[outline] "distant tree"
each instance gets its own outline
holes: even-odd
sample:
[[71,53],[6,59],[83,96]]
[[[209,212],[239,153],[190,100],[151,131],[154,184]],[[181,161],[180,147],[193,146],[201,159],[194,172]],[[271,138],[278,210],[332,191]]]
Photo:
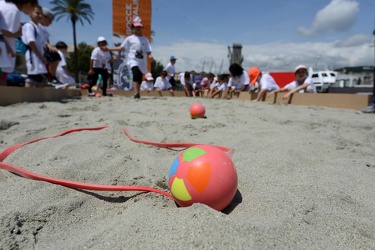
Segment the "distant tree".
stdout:
[[84,26],[84,20],[91,24],[91,20],[94,18],[94,13],[91,8],[91,5],[87,3],[83,0],[54,0],[50,2],[54,6],[52,9],[56,17],[56,20],[58,20],[65,16],[71,21],[73,29],[74,52],[75,72],[75,78],[78,83],[78,58],[77,52],[76,29],[76,24],[78,20]]
[[70,71],[73,72],[77,72],[81,71],[85,72],[85,73],[89,71],[89,65],[92,49],[93,51],[94,47],[86,44],[87,43],[83,42],[78,44],[77,51],[78,52],[77,65],[75,65],[75,56],[74,52],[70,53],[70,58],[73,60],[68,60],[67,64]]
[[164,65],[161,62],[154,59],[151,63],[151,72],[154,78],[158,77],[163,70],[164,69]]

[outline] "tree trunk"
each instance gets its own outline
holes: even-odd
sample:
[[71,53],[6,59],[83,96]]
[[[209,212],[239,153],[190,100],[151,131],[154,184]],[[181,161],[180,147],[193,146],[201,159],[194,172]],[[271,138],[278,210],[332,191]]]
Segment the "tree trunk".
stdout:
[[73,33],[74,49],[74,57],[75,73],[75,79],[76,83],[79,83],[78,70],[78,52],[77,48],[76,33],[76,20],[72,19]]

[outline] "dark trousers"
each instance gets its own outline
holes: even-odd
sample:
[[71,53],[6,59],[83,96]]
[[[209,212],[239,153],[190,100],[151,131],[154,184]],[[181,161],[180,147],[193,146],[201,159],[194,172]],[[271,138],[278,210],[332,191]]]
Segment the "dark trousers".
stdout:
[[102,91],[102,95],[104,96],[106,95],[106,91],[108,86],[108,73],[107,69],[103,68],[93,68],[94,73],[91,77],[90,84],[88,91],[90,94],[92,91],[92,87],[96,85],[97,83],[98,78],[99,74],[102,76],[103,86]]

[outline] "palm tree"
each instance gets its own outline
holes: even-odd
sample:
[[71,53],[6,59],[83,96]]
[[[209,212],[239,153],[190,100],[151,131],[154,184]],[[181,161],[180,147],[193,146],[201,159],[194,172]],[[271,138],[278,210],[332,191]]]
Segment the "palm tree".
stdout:
[[90,25],[92,20],[94,16],[94,13],[91,8],[91,5],[87,3],[83,0],[54,0],[50,2],[54,6],[52,9],[56,17],[56,20],[58,20],[65,16],[71,21],[73,29],[74,52],[75,62],[75,79],[78,83],[78,55],[77,51],[76,30],[76,24],[79,20],[83,27],[85,19]]

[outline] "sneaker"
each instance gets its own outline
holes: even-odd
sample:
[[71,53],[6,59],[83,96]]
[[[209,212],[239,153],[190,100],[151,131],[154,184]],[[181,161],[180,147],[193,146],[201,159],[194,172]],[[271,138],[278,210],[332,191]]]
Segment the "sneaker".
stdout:
[[91,97],[95,97],[97,95],[93,92],[91,93],[89,93],[88,96]]
[[53,75],[51,82],[53,84],[63,84],[54,76]]
[[140,99],[140,94],[139,93],[135,95],[134,94],[134,99]]
[[375,113],[375,106],[369,106],[361,110],[362,113]]

